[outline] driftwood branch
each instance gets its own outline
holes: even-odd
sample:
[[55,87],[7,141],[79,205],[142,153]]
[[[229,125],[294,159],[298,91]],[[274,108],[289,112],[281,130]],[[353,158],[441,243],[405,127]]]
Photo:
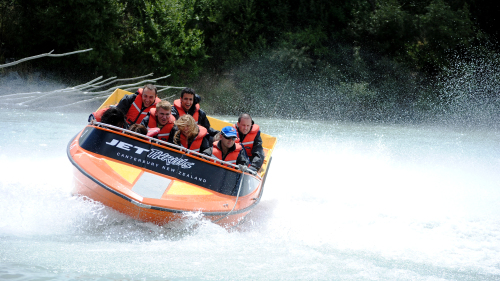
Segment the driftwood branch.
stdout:
[[[135,83],[130,84],[120,85],[120,88],[124,90],[131,89],[128,87],[137,88],[137,86],[141,86],[145,84],[152,83],[156,83],[157,81],[158,80],[166,78],[170,76],[171,75],[166,75],[168,76],[165,76],[154,79],[143,80]],[[112,87],[112,88],[103,91],[97,92],[84,92],[84,94],[96,94],[107,93],[116,89],[116,87]],[[92,85],[89,85],[89,87],[92,87]],[[83,90],[83,88],[79,89],[82,90]],[[126,80],[130,80],[132,79],[128,79]]]
[[[109,97],[109,95],[102,95],[104,96],[99,96],[88,99],[83,100],[68,104],[57,106],[53,108],[62,108],[75,105],[78,104],[89,102],[96,100],[100,100],[101,99],[103,100]],[[170,99],[174,97],[176,95],[172,95],[168,97],[163,98],[166,99]]]
[[[57,98],[57,95],[71,96],[74,97],[74,101],[66,104],[54,106],[50,106],[50,108],[60,108],[107,98],[116,88],[120,88],[124,90],[133,92],[144,85],[150,83],[156,86],[158,93],[170,89],[181,89],[185,87],[178,87],[156,84],[159,79],[160,80],[167,78],[171,75],[154,78],[152,73],[146,75],[130,78],[122,78],[112,77],[102,80],[103,76],[98,77],[86,83],[61,89],[45,92],[16,93],[12,94],[1,95],[3,101],[21,106],[34,104],[43,99]],[[48,53],[25,58],[6,64],[0,65],[0,69],[18,64],[27,61],[44,57],[58,57],[91,51],[93,48],[60,54],[53,54],[54,50]],[[113,86],[105,90],[97,91],[96,90],[113,84]],[[166,98],[172,98],[172,96]],[[138,80],[138,82],[133,82]]]
[[[152,78],[131,83],[121,84],[116,82],[130,82],[134,80],[143,79],[154,75],[151,73],[146,75],[137,77],[116,79],[116,77],[111,77],[100,81],[103,77],[101,76],[83,84],[62,89],[46,92],[17,93],[13,94],[2,95],[3,100],[13,102],[19,105],[28,105],[51,96],[60,94],[73,95],[80,97],[87,96],[84,98],[72,103],[56,106],[52,108],[59,108],[106,98],[117,88],[124,90],[133,92],[144,85],[150,83],[156,84],[156,88],[159,93],[168,89],[182,89],[185,87],[179,87],[163,85],[158,85],[156,81],[169,77],[169,75],[156,78]],[[118,84],[104,91],[92,91],[94,90],[114,83]]]
[[35,56],[25,58],[9,63],[1,65],[0,64],[0,68],[3,68],[12,66],[26,61],[35,59],[43,57],[59,57],[71,55],[73,54],[87,52],[93,50],[93,48],[90,48],[88,49],[76,51],[60,54],[52,54],[53,50],[52,51],[48,53],[42,54]]

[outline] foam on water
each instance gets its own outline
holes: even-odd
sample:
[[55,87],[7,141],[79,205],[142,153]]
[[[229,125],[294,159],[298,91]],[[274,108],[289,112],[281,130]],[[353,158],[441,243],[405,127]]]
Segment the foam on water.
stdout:
[[[85,124],[87,113],[53,113],[3,108],[2,120],[4,127],[0,134],[0,279],[24,280],[41,279],[141,280],[246,279],[277,280],[302,279],[333,280],[497,280],[500,276],[500,167],[500,133],[496,131],[420,126],[358,124],[286,120],[256,119],[264,131],[279,138],[261,202],[239,228],[228,231],[210,222],[197,213],[187,215],[184,221],[161,226],[135,221],[96,202],[71,196],[72,180],[72,167],[66,156],[66,144]],[[233,122],[235,117],[221,117]]]
[[[0,256],[4,265],[0,270],[28,276],[56,276],[60,279],[69,278],[138,279],[142,277],[184,279],[328,279],[332,278],[353,280],[376,279],[408,279],[423,280],[472,279],[494,280],[500,273],[498,254],[500,250],[499,200],[500,194],[498,173],[492,173],[500,167],[498,150],[489,143],[499,137],[495,133],[477,132],[481,137],[456,140],[457,132],[428,128],[380,127],[314,122],[315,127],[326,128],[330,133],[317,134],[322,130],[306,130],[312,123],[292,122],[285,126],[271,120],[258,120],[261,124],[280,137],[262,201],[238,230],[228,231],[207,221],[198,214],[192,214],[183,222],[160,226],[134,221],[97,203],[71,196],[71,166],[58,140],[46,141],[45,151],[34,157],[25,157],[14,151],[1,153],[0,211],[2,218],[0,225]],[[414,137],[428,139],[437,138],[442,140],[430,151]],[[70,131],[80,129],[79,125],[65,127]],[[458,143],[462,152],[456,153]]]

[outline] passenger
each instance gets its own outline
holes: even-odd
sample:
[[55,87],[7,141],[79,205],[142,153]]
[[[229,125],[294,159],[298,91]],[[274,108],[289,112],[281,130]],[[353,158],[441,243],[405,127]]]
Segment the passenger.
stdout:
[[147,135],[148,131],[145,126],[138,124],[133,124],[127,129],[134,132],[139,133],[143,135]]
[[[143,135],[147,135],[148,133],[148,131],[146,127],[142,125],[138,124],[133,124],[127,129],[133,132],[135,132]],[[149,139],[144,137],[140,137],[140,136],[127,132],[126,133],[126,134],[149,141]]]
[[104,113],[105,112],[110,108],[115,106],[111,106],[99,110],[95,112],[91,113],[88,119],[88,123],[89,122],[92,120],[96,120],[98,122],[102,122],[102,117]]
[[161,101],[157,96],[157,90],[155,86],[151,84],[148,84],[138,90],[134,95],[127,95],[122,98],[116,107],[126,114],[126,120],[129,125],[136,124],[140,124],[150,110],[155,107],[156,103]]
[[238,121],[233,127],[237,130],[239,140],[237,140],[245,149],[250,161],[250,165],[249,169],[251,169],[256,172],[260,169],[262,165],[265,158],[264,151],[262,145],[262,139],[260,135],[260,129],[259,125],[255,124],[250,115],[245,113],[244,113],[239,116]]
[[221,160],[237,165],[242,165],[247,167],[249,162],[244,148],[240,144],[235,142],[237,138],[237,134],[236,129],[230,126],[226,126],[221,130],[220,137],[219,141],[214,142],[213,147],[205,151],[205,154],[213,156]]
[[175,126],[171,130],[168,142],[178,145],[197,152],[201,152],[207,150],[210,146],[208,138],[207,130],[203,127],[196,124],[194,118],[190,115],[183,115],[175,122]]
[[141,124],[146,127],[149,131],[153,131],[154,128],[160,128],[153,133],[147,135],[152,136],[164,141],[168,141],[170,133],[173,127],[176,120],[174,116],[171,114],[172,106],[168,101],[164,100],[156,104],[156,108],[151,109],[147,116],[142,120]]
[[125,116],[123,112],[117,108],[116,107],[112,107],[108,109],[102,114],[101,121],[101,122],[107,124],[122,128],[123,128],[126,123]]
[[209,135],[213,138],[219,132],[210,127],[210,123],[206,116],[206,114],[200,107],[199,103],[201,100],[200,96],[195,94],[194,90],[190,88],[184,88],[181,92],[180,99],[175,100],[173,104],[172,113],[176,119],[186,114],[188,114],[192,116],[196,122],[198,124],[206,128]]

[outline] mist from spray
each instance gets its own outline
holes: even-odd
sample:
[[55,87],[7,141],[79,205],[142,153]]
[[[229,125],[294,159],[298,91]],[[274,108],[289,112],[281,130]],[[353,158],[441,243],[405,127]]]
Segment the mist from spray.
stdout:
[[474,51],[475,57],[456,56],[451,58],[449,67],[436,77],[429,77],[396,63],[367,52],[356,53],[352,50],[344,50],[336,64],[319,61],[308,68],[292,68],[295,57],[278,60],[271,55],[263,55],[229,69],[218,79],[208,76],[202,79],[198,86],[202,95],[209,102],[203,105],[211,113],[237,115],[242,112],[248,112],[254,116],[273,117],[295,120],[328,120],[396,124],[425,124],[458,126],[476,126],[489,127],[498,124],[500,112],[499,73],[500,59],[496,53]]
[[456,123],[467,126],[469,125],[483,126],[491,128],[497,128],[500,123],[500,56],[495,53],[487,52],[474,55],[473,58],[466,59],[460,56],[456,56],[451,66],[444,71],[439,78],[439,82],[437,85],[440,100],[439,103],[433,105],[434,111],[439,122],[446,123]]

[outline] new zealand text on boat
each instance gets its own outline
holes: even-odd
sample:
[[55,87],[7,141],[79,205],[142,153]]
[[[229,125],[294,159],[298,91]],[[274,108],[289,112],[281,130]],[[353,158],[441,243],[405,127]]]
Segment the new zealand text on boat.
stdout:
[[[264,165],[256,175],[249,173],[236,166],[172,144],[99,122],[92,121],[68,143],[67,154],[74,167],[74,188],[73,193],[90,198],[138,220],[160,224],[184,218],[186,212],[201,212],[204,216],[221,225],[230,226],[239,223],[259,202],[263,193],[263,186],[270,167],[272,153],[277,139],[267,134],[261,134],[265,155]],[[101,105],[100,109],[115,104],[126,94],[131,93],[118,89]],[[208,117],[212,127],[218,130],[231,124],[214,118]]]

